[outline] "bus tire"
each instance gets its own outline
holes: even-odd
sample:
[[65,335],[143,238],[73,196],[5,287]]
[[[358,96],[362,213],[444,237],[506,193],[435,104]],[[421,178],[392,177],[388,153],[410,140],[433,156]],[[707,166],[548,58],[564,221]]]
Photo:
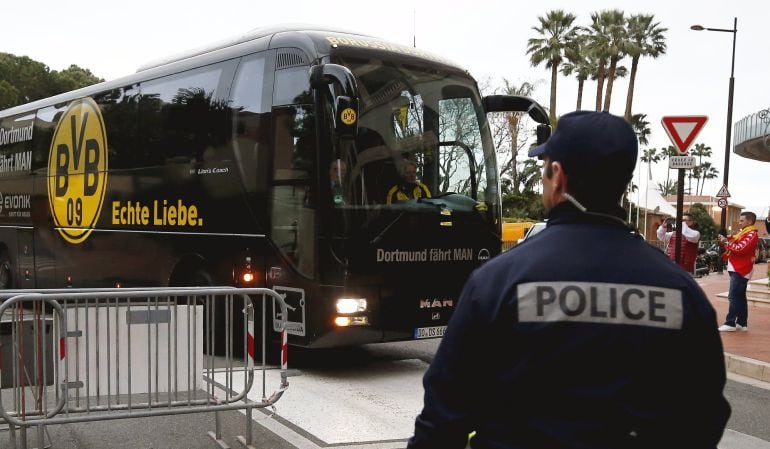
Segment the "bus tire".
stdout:
[[168,285],[171,287],[187,287],[200,286],[205,287],[214,285],[213,279],[209,273],[202,267],[200,263],[193,263],[189,261],[183,261],[178,264],[170,277]]
[[0,290],[5,290],[13,288],[13,279],[10,258],[6,252],[2,252],[0,255]]
[[202,269],[198,269],[192,273],[191,282],[188,286],[195,286],[204,287],[213,286],[214,284],[213,280],[210,274],[206,271]]

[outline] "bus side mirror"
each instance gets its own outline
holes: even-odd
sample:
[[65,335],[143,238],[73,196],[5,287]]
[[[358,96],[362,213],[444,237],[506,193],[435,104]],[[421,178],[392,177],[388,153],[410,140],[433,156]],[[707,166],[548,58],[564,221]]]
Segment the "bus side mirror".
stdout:
[[534,121],[541,124],[550,124],[550,120],[547,112],[538,102],[531,98],[526,96],[506,95],[491,95],[483,98],[483,104],[486,113],[495,112],[526,112],[530,117]]
[[537,145],[541,145],[547,141],[551,134],[551,126],[546,124],[539,124],[536,129]]
[[317,90],[329,84],[336,83],[339,87],[341,94],[350,97],[358,97],[357,83],[351,71],[346,67],[341,65],[328,63],[312,66],[310,69],[310,76],[311,86]]
[[532,98],[526,96],[508,95],[491,95],[483,98],[483,105],[486,113],[495,112],[524,112],[528,114],[531,119],[538,123],[536,131],[537,145],[544,143],[550,137],[551,133],[550,119],[545,108]]
[[334,100],[335,130],[338,137],[347,138],[356,138],[359,112],[358,103],[358,90],[355,78],[350,70],[346,67],[341,65],[328,63],[312,66],[310,70],[310,76],[311,86],[315,89],[322,89],[331,84],[336,85],[340,94]]

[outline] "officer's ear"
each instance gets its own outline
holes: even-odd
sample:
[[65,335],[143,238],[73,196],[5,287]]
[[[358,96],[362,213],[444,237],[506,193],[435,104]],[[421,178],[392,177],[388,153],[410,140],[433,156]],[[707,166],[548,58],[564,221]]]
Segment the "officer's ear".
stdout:
[[554,192],[566,192],[567,180],[566,175],[560,162],[558,161],[548,161],[548,168],[545,173],[551,175],[543,182],[550,182],[552,186]]

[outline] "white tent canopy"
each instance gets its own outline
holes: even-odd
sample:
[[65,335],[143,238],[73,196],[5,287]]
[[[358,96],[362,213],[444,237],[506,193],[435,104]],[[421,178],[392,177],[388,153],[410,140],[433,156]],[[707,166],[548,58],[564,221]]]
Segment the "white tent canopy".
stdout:
[[640,206],[650,212],[660,213],[669,216],[676,217],[677,213],[676,208],[666,201],[665,199],[654,185],[649,185],[644,197],[640,199]]

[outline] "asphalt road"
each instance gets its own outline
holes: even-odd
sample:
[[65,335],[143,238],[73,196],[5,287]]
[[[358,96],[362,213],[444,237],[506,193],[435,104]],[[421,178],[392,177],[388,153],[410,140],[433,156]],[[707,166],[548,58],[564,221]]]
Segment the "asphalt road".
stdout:
[[[256,448],[298,449],[335,448],[395,449],[404,447],[414,414],[421,401],[420,375],[432,359],[439,342],[435,340],[428,340],[319,351],[290,351],[290,365],[304,372],[304,377],[290,379],[291,385],[288,394],[278,402],[278,416],[269,418],[260,413],[254,414],[258,421],[253,427],[252,437]],[[55,449],[108,448],[219,448],[206,433],[214,430],[214,417],[210,414],[189,415],[52,426],[47,429]],[[720,449],[770,449],[770,385],[747,379],[732,378],[728,382],[725,393],[733,408],[733,413]],[[225,412],[221,416],[223,442],[234,448],[241,447],[234,436],[245,433],[245,416],[238,412]],[[374,432],[383,431],[382,437],[365,436],[358,439],[344,439],[345,419],[375,420]],[[388,422],[377,423],[378,415],[400,419],[396,434],[387,434]],[[330,434],[323,420],[332,419],[335,414],[342,416],[343,422],[330,426],[335,431]],[[391,397],[396,402],[399,394],[408,394],[411,403],[388,403]],[[0,433],[0,447],[9,447],[8,432]],[[37,447],[35,432],[29,432],[29,447]],[[356,407],[352,412],[344,410],[346,404]],[[372,409],[360,408],[362,404],[372,404]],[[324,389],[329,390],[329,396],[321,396]],[[353,413],[348,419],[344,413]]]

